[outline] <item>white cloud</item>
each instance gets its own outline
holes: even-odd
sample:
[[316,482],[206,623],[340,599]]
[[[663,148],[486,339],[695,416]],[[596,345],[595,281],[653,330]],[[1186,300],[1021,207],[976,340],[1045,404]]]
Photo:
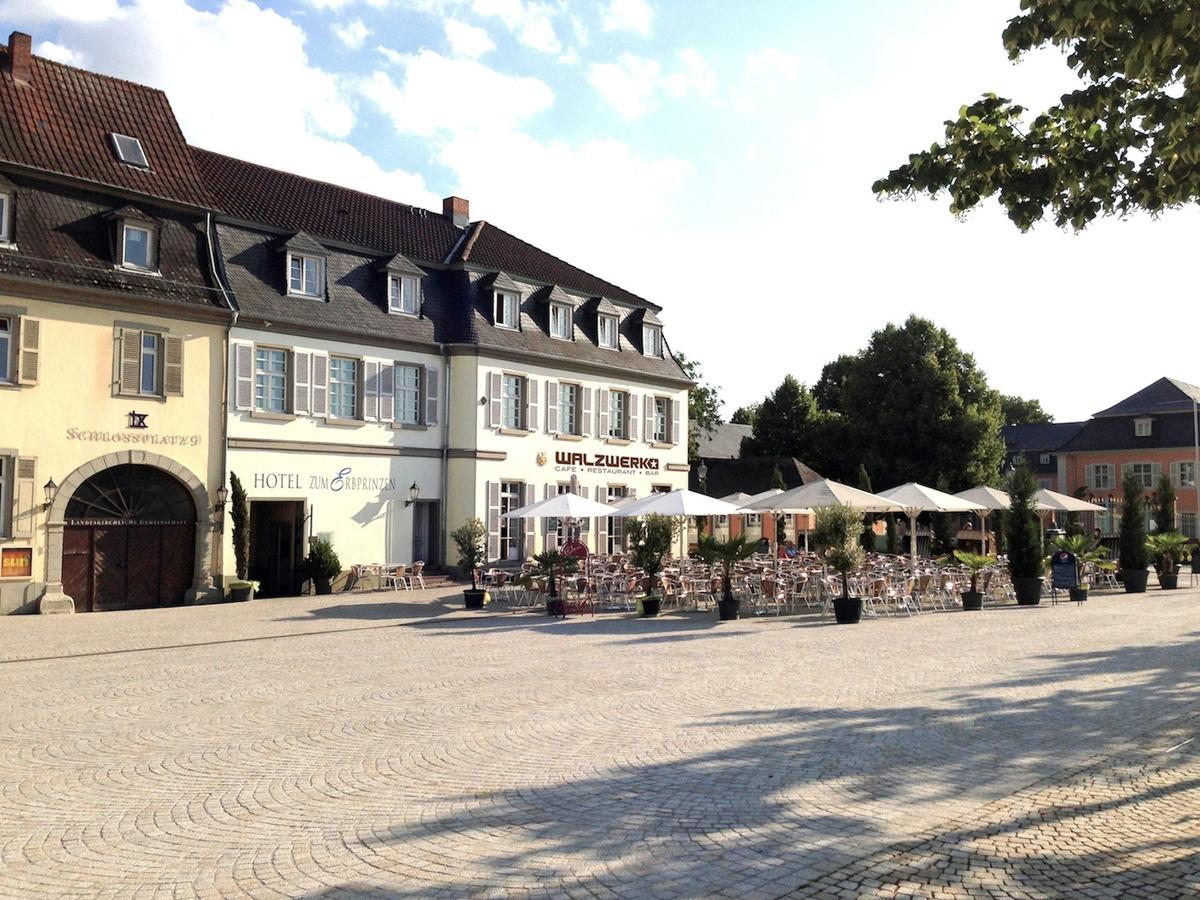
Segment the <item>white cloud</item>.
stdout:
[[647,0],[611,0],[602,14],[602,27],[605,32],[620,31],[628,31],[645,36],[651,34],[653,12]]
[[472,12],[482,17],[496,17],[503,23],[522,45],[547,54],[559,54],[563,49],[556,32],[553,20],[560,12],[559,8],[539,0],[472,0]]
[[496,45],[486,30],[480,27],[468,24],[453,18],[447,18],[444,24],[445,35],[453,55],[471,58],[477,58],[495,49]]
[[654,98],[661,69],[659,62],[627,53],[621,54],[616,63],[604,63],[594,64],[589,68],[588,81],[613,107],[623,117],[632,119],[647,114],[654,106]]
[[684,48],[679,53],[682,67],[665,78],[665,90],[674,97],[683,97],[691,92],[706,98],[715,92],[717,84],[717,75],[700,52],[693,48]]
[[774,48],[765,48],[750,55],[745,62],[740,83],[732,93],[733,105],[740,110],[749,112],[768,108],[778,101],[794,84],[804,69],[804,62],[799,56]]
[[371,33],[370,29],[359,19],[353,19],[333,28],[334,33],[345,46],[350,49],[360,49]]
[[34,47],[33,52],[37,55],[62,63],[78,67],[87,67],[87,60],[82,54],[73,50],[50,41],[42,41]]

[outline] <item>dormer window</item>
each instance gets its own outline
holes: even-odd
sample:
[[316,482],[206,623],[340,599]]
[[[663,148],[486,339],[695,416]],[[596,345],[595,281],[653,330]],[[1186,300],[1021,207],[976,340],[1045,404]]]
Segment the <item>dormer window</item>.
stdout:
[[289,278],[289,294],[297,296],[310,297],[319,297],[323,294],[321,289],[324,260],[319,257],[292,253],[288,255]]
[[572,323],[571,308],[565,304],[553,303],[550,307],[550,333],[553,338],[569,341],[572,337]]
[[505,291],[496,291],[494,301],[494,324],[499,327],[514,329],[518,328],[519,304],[519,295]]
[[645,356],[662,357],[662,338],[661,329],[659,326],[643,325],[643,353]]
[[0,190],[0,246],[13,244],[13,225],[12,221],[13,195],[10,191]]
[[121,225],[121,254],[120,265],[125,268],[148,272],[156,270],[155,259],[155,230],[147,225],[124,221]]
[[117,156],[120,161],[128,165],[143,169],[149,169],[148,159],[138,138],[112,132],[110,136]]
[[1134,419],[1135,437],[1147,437],[1152,435],[1153,431],[1153,420],[1149,418]]
[[598,343],[600,347],[611,349],[618,349],[618,317],[611,315],[601,314],[598,318]]
[[390,313],[414,316],[418,314],[419,304],[419,282],[416,276],[393,274],[388,276],[388,309]]

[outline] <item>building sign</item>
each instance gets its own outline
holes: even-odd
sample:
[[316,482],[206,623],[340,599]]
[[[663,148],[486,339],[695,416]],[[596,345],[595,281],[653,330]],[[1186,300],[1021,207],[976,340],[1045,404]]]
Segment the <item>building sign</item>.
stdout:
[[354,476],[352,467],[347,466],[326,475],[310,474],[306,476],[295,472],[257,472],[253,474],[253,485],[254,489],[313,491],[325,491],[333,493],[366,492],[394,492],[396,488],[395,479],[391,477],[378,477]]
[[[554,455],[554,471],[559,472],[579,472],[597,474],[651,474],[660,472],[660,462],[658,458],[609,454],[595,454],[582,452],[556,451]],[[538,455],[538,465],[544,465],[546,461],[544,452]]]
[[131,425],[129,430],[123,432],[83,429],[71,427],[66,429],[66,440],[96,443],[111,443],[142,444],[160,446],[195,447],[200,445],[203,437],[199,434],[158,434],[143,430],[144,426]]
[[147,422],[148,414],[132,411],[128,414],[129,422],[128,427],[132,429],[146,429],[149,427]]
[[32,577],[32,548],[5,548],[0,553],[0,577]]

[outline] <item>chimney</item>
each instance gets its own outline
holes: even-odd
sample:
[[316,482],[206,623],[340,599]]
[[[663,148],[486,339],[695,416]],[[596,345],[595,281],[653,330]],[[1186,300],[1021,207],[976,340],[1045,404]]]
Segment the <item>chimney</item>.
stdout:
[[464,227],[469,224],[470,219],[469,210],[469,200],[455,196],[443,199],[443,216],[452,221],[457,227]]
[[10,34],[8,49],[8,67],[13,80],[22,83],[28,83],[30,78],[31,60],[31,35],[15,31]]

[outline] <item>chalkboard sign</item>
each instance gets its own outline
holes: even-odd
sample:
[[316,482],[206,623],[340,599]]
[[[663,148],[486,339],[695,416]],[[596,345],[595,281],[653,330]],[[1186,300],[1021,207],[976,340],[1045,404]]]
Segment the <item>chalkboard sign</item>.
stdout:
[[1059,551],[1054,554],[1051,561],[1052,580],[1054,589],[1070,589],[1079,587],[1077,560],[1074,554],[1066,551]]

